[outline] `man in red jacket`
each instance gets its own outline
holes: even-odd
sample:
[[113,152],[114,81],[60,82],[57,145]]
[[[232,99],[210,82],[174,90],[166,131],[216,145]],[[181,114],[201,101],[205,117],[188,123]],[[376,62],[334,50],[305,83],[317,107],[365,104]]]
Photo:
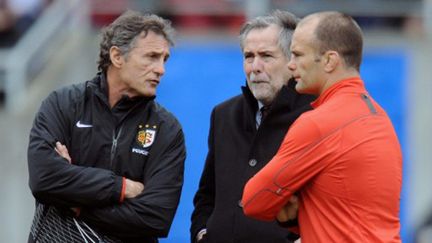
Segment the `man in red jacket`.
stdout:
[[360,77],[359,71],[362,55],[363,38],[360,28],[350,16],[336,12],[320,12],[306,17],[299,24],[294,33],[291,46],[292,53],[289,67],[297,81],[296,90],[301,93],[315,94],[320,97],[311,105],[314,109],[301,115],[291,127],[277,153],[269,163],[246,184],[242,200],[245,214],[251,217],[264,220],[272,220],[276,218],[283,221],[289,218],[285,211],[292,195],[296,193],[299,197],[298,221],[302,243],[317,242],[400,242],[399,204],[402,179],[402,156],[398,140],[390,120],[385,112],[368,94]]

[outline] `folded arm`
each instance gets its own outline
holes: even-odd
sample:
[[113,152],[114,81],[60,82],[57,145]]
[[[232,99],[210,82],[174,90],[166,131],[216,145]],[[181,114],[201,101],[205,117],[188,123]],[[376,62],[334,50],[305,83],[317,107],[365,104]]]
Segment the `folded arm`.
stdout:
[[[175,136],[171,136],[171,141],[167,141],[164,149],[158,154],[152,156],[147,162],[148,164],[145,172],[148,178],[144,181],[145,187],[142,193],[134,198],[125,200],[123,204],[96,208],[86,207],[81,210],[80,217],[86,222],[114,235],[122,238],[147,236],[156,237],[163,237],[167,236],[169,230],[179,202],[183,180],[184,161],[186,155],[183,134],[181,130]],[[159,137],[164,136],[159,133]]]
[[300,118],[291,127],[286,136],[277,153],[267,165],[248,181],[244,189],[242,200],[244,213],[248,216],[258,219],[270,221],[279,218],[282,220],[292,218],[290,204],[293,196],[296,192],[301,191],[301,188],[325,168],[325,164],[320,160],[331,150],[322,145],[321,134],[313,122],[304,119],[299,123]]
[[34,196],[39,202],[68,208],[78,206],[101,206],[115,204],[119,203],[121,199],[121,193],[124,179],[120,176],[115,175],[112,171],[106,169],[87,167],[75,165],[70,163],[70,158],[63,158],[56,150],[56,142],[60,142],[66,146],[70,146],[70,134],[71,118],[67,116],[64,112],[72,108],[60,104],[59,93],[53,92],[43,103],[35,118],[30,134],[28,153],[29,185]]

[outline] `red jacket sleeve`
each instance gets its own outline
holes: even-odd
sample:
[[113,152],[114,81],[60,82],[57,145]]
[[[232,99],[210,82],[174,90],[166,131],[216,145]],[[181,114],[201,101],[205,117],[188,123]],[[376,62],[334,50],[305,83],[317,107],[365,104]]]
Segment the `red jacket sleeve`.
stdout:
[[288,202],[289,198],[311,179],[322,170],[325,166],[320,159],[328,152],[324,142],[326,138],[322,138],[318,127],[308,118],[300,117],[292,126],[288,132],[277,153],[267,165],[253,177],[248,181],[244,189],[242,200],[244,213],[248,216],[258,219],[265,220],[274,220],[281,209]]

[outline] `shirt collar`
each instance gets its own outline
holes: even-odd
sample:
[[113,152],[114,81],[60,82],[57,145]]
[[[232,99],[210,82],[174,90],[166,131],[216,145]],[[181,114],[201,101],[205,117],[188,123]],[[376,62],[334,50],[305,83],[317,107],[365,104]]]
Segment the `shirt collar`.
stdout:
[[258,110],[262,110],[261,109],[264,105],[262,102],[257,100],[258,106]]
[[349,78],[338,81],[322,93],[316,100],[311,103],[311,105],[314,109],[318,107],[324,103],[332,97],[341,89],[345,91],[358,91],[360,87],[360,89],[364,90],[364,86],[363,82],[360,77],[353,77]]

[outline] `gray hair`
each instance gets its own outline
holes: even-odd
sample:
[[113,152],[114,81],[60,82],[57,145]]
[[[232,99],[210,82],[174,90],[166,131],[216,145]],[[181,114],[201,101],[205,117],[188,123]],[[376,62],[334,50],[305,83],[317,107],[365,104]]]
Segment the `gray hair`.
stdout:
[[102,39],[100,43],[100,50],[98,64],[98,69],[105,74],[108,68],[111,64],[109,49],[114,46],[118,47],[123,55],[126,56],[134,46],[136,39],[143,33],[145,38],[150,30],[151,31],[164,37],[172,47],[174,44],[174,30],[171,25],[170,21],[153,14],[142,14],[138,12],[128,10],[120,16],[112,23],[103,29],[101,33]]
[[276,10],[269,15],[259,16],[245,23],[241,29],[239,39],[240,37],[240,45],[243,50],[244,46],[244,42],[247,36],[251,30],[256,29],[263,29],[268,27],[271,25],[275,25],[279,27],[280,31],[278,40],[278,44],[282,50],[284,54],[288,57],[290,56],[290,46],[293,33],[296,27],[299,20],[295,15],[287,11]]

